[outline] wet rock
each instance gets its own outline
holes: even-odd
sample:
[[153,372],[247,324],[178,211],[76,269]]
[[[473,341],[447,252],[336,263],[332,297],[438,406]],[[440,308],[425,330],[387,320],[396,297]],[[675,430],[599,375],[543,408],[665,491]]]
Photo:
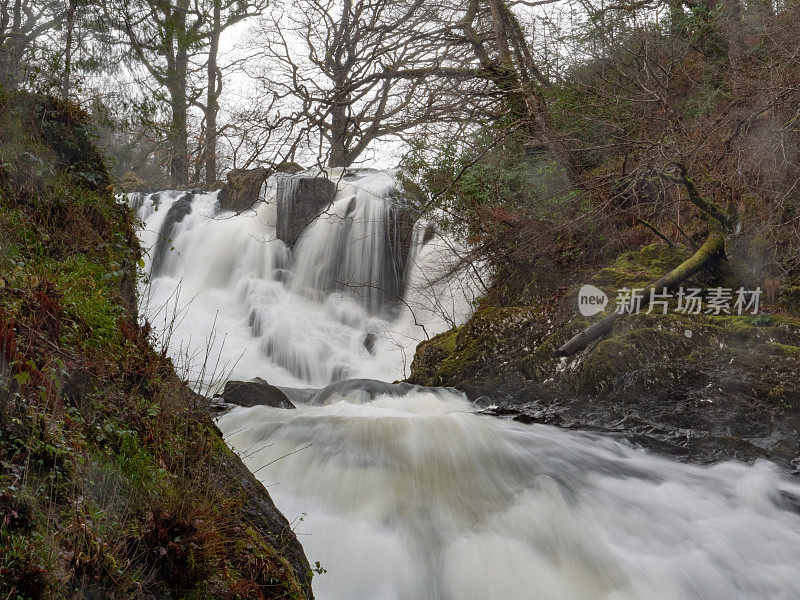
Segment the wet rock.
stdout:
[[270,406],[275,408],[294,409],[295,407],[283,391],[260,378],[256,378],[250,381],[228,381],[225,385],[222,397],[226,403],[244,407],[263,406]]
[[370,332],[365,335],[363,342],[364,346],[370,354],[374,354],[374,349],[377,338],[376,334]]
[[387,395],[398,396],[406,394],[410,391],[423,389],[422,387],[405,382],[393,383],[367,379],[346,379],[335,382],[318,391],[307,401],[314,405],[322,405],[327,404],[341,397],[358,395],[362,397],[362,402],[368,402],[380,395]]
[[403,204],[400,199],[395,199],[389,213],[389,219],[386,233],[388,238],[387,243],[388,254],[386,258],[390,268],[386,271],[392,275],[384,288],[386,297],[384,301],[388,303],[397,303],[397,299],[402,298],[405,292],[407,265],[413,238],[413,230],[417,217],[416,213]]
[[436,227],[432,224],[428,224],[425,229],[424,234],[422,240],[423,245],[427,244],[428,242],[432,240],[436,233]]
[[[466,324],[420,344],[414,358],[410,383],[456,386],[482,407],[497,405],[492,411],[522,422],[541,423],[623,437],[636,444],[683,459],[703,463],[726,459],[752,460],[766,457],[788,467],[800,449],[800,317],[762,313],[755,315],[685,315],[676,313],[628,315],[618,320],[610,334],[569,359],[557,357],[554,350],[588,323],[575,313],[576,299],[567,291],[551,290],[552,302],[525,296],[525,290],[516,294],[526,305],[498,306],[486,301]],[[656,277],[680,257],[648,247],[640,253],[627,253],[598,274],[615,285],[630,286]]]
[[266,169],[256,169],[242,170],[236,169],[228,172],[225,183],[218,194],[218,210],[230,210],[238,213],[250,209],[259,199],[262,190],[271,172]]
[[275,179],[276,185],[277,219],[277,237],[291,247],[296,243],[303,231],[334,199],[336,192],[336,185],[329,179],[325,177],[277,175]]
[[214,415],[220,415],[230,410],[236,406],[226,402],[221,396],[216,396],[211,398],[208,402],[208,411]]
[[183,219],[191,213],[191,205],[195,195],[194,191],[187,192],[170,206],[153,249],[153,258],[150,271],[151,276],[155,277],[163,273],[166,262],[166,258],[171,248],[171,238],[174,232],[176,225],[183,221]]

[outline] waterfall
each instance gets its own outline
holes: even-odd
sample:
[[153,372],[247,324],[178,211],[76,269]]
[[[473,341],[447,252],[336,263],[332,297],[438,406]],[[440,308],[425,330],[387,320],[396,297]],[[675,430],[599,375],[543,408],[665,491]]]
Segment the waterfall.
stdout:
[[237,378],[263,377],[275,385],[321,386],[349,376],[391,380],[405,377],[416,343],[468,318],[478,292],[474,282],[456,277],[434,288],[443,301],[431,300],[431,288],[420,274],[446,270],[455,258],[445,237],[425,235],[426,223],[416,223],[396,197],[397,182],[390,173],[368,170],[350,172],[332,171],[328,178],[280,175],[270,179],[259,203],[241,214],[217,209],[217,193],[167,191],[149,195],[132,194],[129,199],[143,225],[140,235],[143,246],[149,249],[145,269],[150,275],[149,285],[142,290],[144,312],[155,326],[171,331],[171,342],[185,362],[204,363],[206,355]]
[[324,182],[286,176],[270,179],[255,207],[242,213],[220,210],[216,193],[170,191],[129,197],[142,223],[141,241],[150,250],[145,269],[151,276],[141,295],[143,313],[169,340],[169,352],[177,364],[188,364],[199,388],[214,378],[197,364],[215,364],[228,376],[243,379],[258,376],[283,389],[299,407],[295,410],[260,407],[233,409],[218,421],[226,439],[269,490],[276,503],[293,524],[310,560],[328,570],[314,577],[314,591],[319,600],[787,600],[800,598],[800,486],[767,461],[696,466],[658,457],[614,439],[538,425],[529,426],[476,414],[464,396],[453,390],[341,380],[365,377],[386,382],[402,378],[418,341],[468,319],[479,289],[474,270],[463,269],[447,280],[437,276],[457,263],[458,245],[423,222],[414,223],[395,196],[397,184],[390,173],[336,171]]

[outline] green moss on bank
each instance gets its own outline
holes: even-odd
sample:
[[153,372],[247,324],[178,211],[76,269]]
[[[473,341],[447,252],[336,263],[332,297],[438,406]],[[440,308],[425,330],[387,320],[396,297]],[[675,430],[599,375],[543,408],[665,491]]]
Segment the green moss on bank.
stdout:
[[0,594],[3,598],[148,597],[219,598],[307,598],[310,594],[310,571],[293,534],[264,491],[223,442],[203,403],[179,380],[169,359],[152,349],[148,327],[140,324],[136,315],[135,288],[140,252],[134,233],[134,214],[115,198],[104,159],[91,144],[90,122],[78,108],[51,98],[18,94],[0,96],[0,524]]
[[664,244],[657,243],[646,246],[639,250],[628,252],[621,255],[609,266],[603,268],[590,280],[594,285],[618,289],[623,287],[634,288],[643,288],[663,276],[686,260],[692,253],[686,248],[668,246]]
[[[496,306],[501,295],[490,295],[466,324],[420,344],[412,364],[411,381],[433,385],[471,386],[495,380],[549,382],[562,392],[601,396],[611,394],[673,394],[678,397],[697,386],[695,393],[701,395],[706,388],[746,397],[779,411],[799,408],[797,382],[800,378],[800,318],[791,314],[687,315],[676,313],[630,315],[618,320],[610,334],[573,359],[568,369],[554,353],[560,345],[602,315],[589,320],[577,314],[575,299],[580,281],[552,302],[509,306]],[[653,244],[636,251],[624,253],[588,280],[612,293],[621,287],[644,287],[668,273],[692,254],[689,249]],[[724,267],[695,277],[691,285],[735,287],[728,269]],[[527,289],[536,286],[535,274]],[[530,294],[517,296],[526,303]]]

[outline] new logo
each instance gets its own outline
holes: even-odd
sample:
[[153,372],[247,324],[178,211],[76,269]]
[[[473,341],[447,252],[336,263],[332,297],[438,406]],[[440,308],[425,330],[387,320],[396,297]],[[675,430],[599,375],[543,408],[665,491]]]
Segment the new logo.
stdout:
[[578,308],[580,313],[584,316],[592,316],[604,310],[609,300],[607,295],[600,289],[592,285],[586,284],[580,288],[578,296]]

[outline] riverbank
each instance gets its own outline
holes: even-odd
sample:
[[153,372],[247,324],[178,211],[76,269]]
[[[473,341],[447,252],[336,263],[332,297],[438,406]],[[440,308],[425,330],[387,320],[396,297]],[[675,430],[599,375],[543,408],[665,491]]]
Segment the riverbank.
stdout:
[[265,488],[225,445],[202,400],[183,383],[166,351],[155,351],[150,329],[137,315],[136,286],[141,259],[133,212],[116,198],[104,159],[91,142],[91,125],[80,109],[49,97],[7,93],[0,97],[0,420],[0,548],[0,595],[5,598],[59,598],[74,597],[311,598],[311,570],[290,524],[276,508]]
[[[762,302],[759,314],[679,314],[673,301],[667,314],[632,314],[618,320],[610,334],[573,356],[559,357],[556,350],[574,335],[615,308],[613,304],[594,318],[578,314],[578,290],[585,282],[605,290],[612,299],[617,289],[643,287],[684,261],[687,251],[656,244],[625,254],[585,277],[565,276],[565,284],[547,283],[559,279],[543,272],[520,284],[521,273],[505,273],[466,324],[419,344],[408,380],[417,384],[452,386],[462,390],[480,405],[520,420],[618,435],[656,451],[687,460],[704,463],[733,458],[748,461],[763,457],[797,469],[800,447],[800,321],[789,288]],[[730,269],[723,261],[714,272],[698,274],[685,285],[706,290],[719,286],[738,288]]]

